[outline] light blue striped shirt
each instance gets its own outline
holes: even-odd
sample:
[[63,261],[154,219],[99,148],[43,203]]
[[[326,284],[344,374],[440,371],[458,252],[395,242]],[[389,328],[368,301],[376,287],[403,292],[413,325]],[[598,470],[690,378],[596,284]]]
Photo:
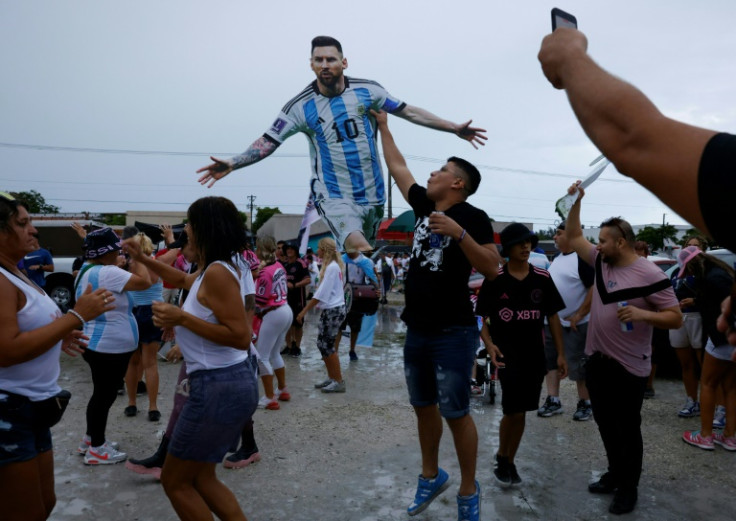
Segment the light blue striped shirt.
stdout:
[[311,188],[316,202],[326,198],[337,199],[350,199],[360,205],[383,205],[386,195],[380,159],[378,155],[376,124],[370,113],[370,109],[396,113],[407,105],[393,97],[375,81],[345,77],[345,89],[339,96],[327,97],[319,92],[316,80],[285,105],[275,121],[264,135],[267,139],[279,144],[298,132],[304,133],[309,141],[312,172]]

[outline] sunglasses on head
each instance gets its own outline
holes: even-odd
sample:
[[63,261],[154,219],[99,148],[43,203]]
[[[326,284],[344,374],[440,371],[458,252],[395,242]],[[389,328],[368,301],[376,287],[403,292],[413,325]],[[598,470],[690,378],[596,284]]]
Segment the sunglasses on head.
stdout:
[[14,196],[7,192],[1,191],[0,192],[0,197],[8,201],[15,201],[16,199]]

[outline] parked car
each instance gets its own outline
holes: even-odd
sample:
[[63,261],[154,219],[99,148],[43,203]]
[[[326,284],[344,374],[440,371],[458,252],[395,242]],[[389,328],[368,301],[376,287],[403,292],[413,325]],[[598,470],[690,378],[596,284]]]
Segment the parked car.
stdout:
[[673,258],[661,256],[654,255],[650,255],[646,259],[654,263],[661,268],[665,272],[669,270],[673,266],[677,265],[677,260]]
[[708,251],[705,253],[715,256],[736,270],[736,254],[735,254],[729,250],[720,248]]
[[64,313],[73,306],[74,301],[73,294],[74,278],[72,274],[72,268],[75,258],[71,257],[54,257],[54,272],[50,273],[46,276],[45,291],[57,304]]

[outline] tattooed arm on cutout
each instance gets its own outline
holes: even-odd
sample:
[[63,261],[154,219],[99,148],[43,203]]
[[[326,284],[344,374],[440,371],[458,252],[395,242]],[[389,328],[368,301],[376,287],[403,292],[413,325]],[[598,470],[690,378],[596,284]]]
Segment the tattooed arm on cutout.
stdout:
[[219,180],[223,178],[233,171],[253,164],[269,156],[278,148],[279,144],[270,139],[264,135],[251,144],[249,148],[243,153],[228,159],[220,159],[210,156],[213,163],[196,171],[203,174],[198,180],[201,185],[208,184],[209,189]]

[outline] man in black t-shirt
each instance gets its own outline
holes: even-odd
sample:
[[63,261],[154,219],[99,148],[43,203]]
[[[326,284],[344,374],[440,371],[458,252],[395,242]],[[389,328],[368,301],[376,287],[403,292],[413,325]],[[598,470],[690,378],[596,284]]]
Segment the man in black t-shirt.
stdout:
[[503,253],[509,260],[494,280],[486,280],[481,288],[475,312],[485,318],[481,336],[493,361],[498,366],[502,390],[503,417],[500,424],[498,449],[494,474],[501,485],[508,486],[522,482],[513,462],[524,432],[526,411],[537,410],[546,369],[546,359],[544,349],[544,320],[547,316],[557,353],[557,363],[560,379],[568,375],[562,337],[562,328],[557,312],[565,308],[565,304],[548,272],[529,264],[529,254],[537,242],[537,237],[521,223],[511,223],[501,233]]
[[463,519],[479,519],[480,488],[475,476],[477,449],[477,432],[469,411],[471,371],[478,342],[478,332],[468,293],[468,278],[473,267],[490,279],[496,277],[500,257],[493,242],[493,230],[487,214],[465,202],[467,197],[476,191],[480,182],[480,173],[473,165],[462,159],[453,157],[439,170],[431,174],[426,189],[417,185],[388,129],[386,114],[373,112],[378,124],[386,163],[402,194],[414,211],[416,218],[413,245],[405,293],[406,306],[402,315],[407,327],[404,355],[405,372],[411,403],[417,416],[422,465],[415,499],[408,509],[409,516],[417,514],[449,486],[447,473],[439,467],[438,454],[444,416],[453,435],[461,474],[457,503]]
[[286,339],[286,346],[281,352],[281,354],[288,354],[294,357],[301,356],[301,351],[300,346],[303,333],[303,324],[296,320],[297,315],[303,310],[306,304],[306,286],[310,285],[311,279],[308,268],[303,260],[299,258],[298,248],[293,244],[289,243],[284,246],[285,258],[284,268],[287,274],[287,302],[293,313],[294,318],[291,326],[287,332]]

